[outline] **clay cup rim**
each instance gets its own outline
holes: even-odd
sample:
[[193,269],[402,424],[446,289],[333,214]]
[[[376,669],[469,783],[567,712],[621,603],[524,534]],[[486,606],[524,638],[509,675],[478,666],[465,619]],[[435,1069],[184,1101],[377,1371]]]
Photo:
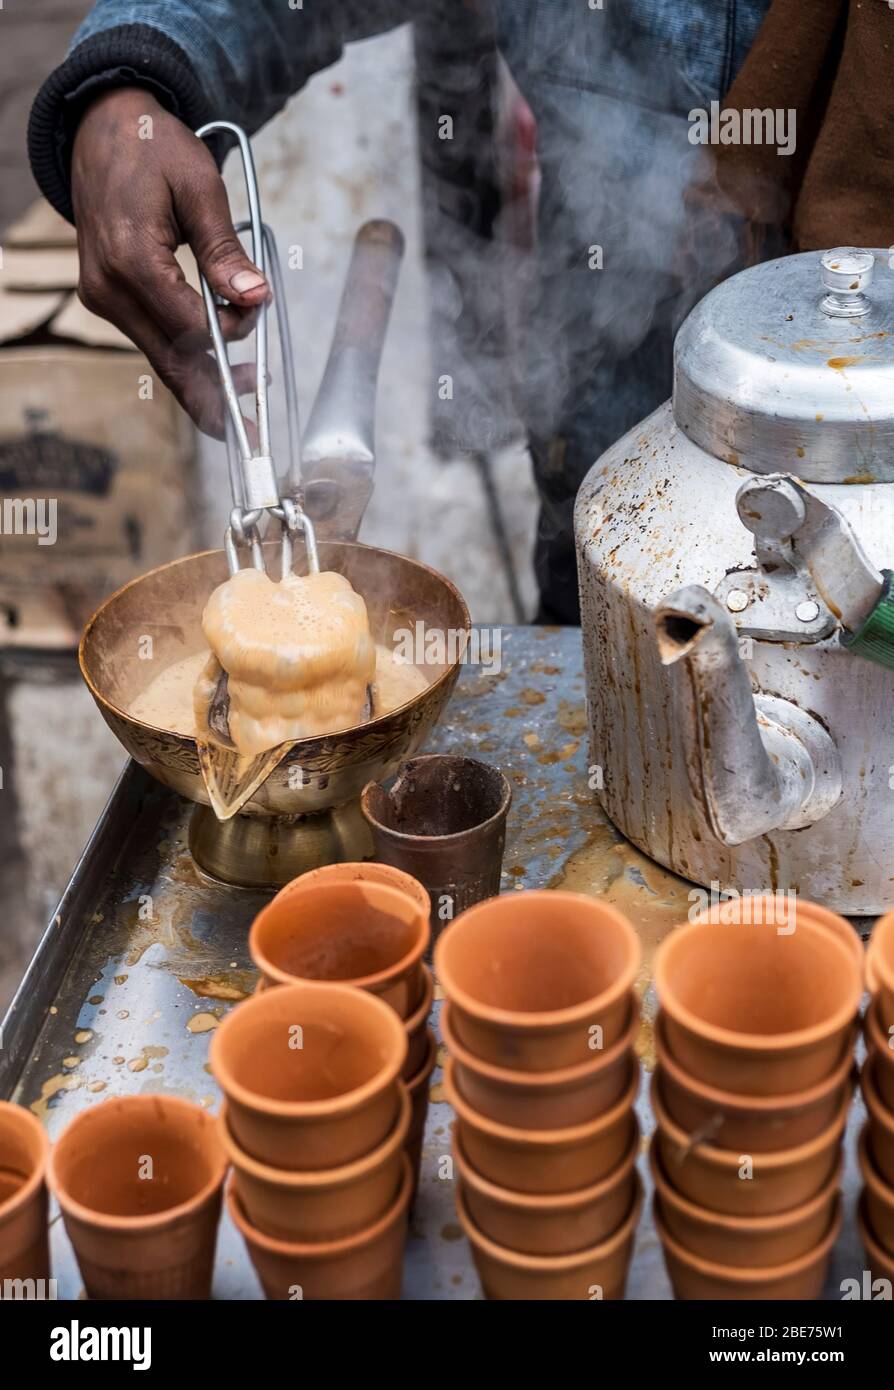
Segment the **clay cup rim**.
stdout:
[[259,1161],[242,1149],[233,1136],[227,1123],[227,1106],[225,1100],[217,1117],[222,1145],[233,1168],[246,1173],[258,1181],[286,1191],[299,1191],[329,1188],[347,1187],[380,1167],[403,1146],[410,1126],[412,1107],[406,1087],[401,1087],[399,1115],[395,1125],[383,1141],[372,1150],[347,1164],[324,1169],[304,1170],[293,1168],[279,1168]]
[[[611,1009],[631,991],[639,973],[642,955],[639,937],[628,919],[611,905],[583,894],[552,889],[530,890],[522,895],[507,893],[477,904],[466,910],[440,935],[435,948],[435,971],[449,1000],[460,1010],[481,1023],[527,1035],[565,1030],[579,1023],[583,1025]],[[554,1009],[533,1011],[509,1009],[485,1003],[474,996],[459,982],[452,957],[467,941],[479,938],[483,921],[543,909],[546,915],[563,907],[591,920],[595,932],[610,931],[621,945],[625,960],[612,983],[598,993],[571,1005]]]
[[865,1187],[871,1190],[894,1215],[894,1188],[886,1182],[876,1164],[871,1151],[871,1121],[867,1120],[860,1132],[857,1145],[858,1163]]
[[890,1140],[894,1141],[894,1114],[884,1103],[875,1078],[875,1069],[878,1063],[875,1055],[869,1054],[862,1068],[860,1078],[861,1089],[871,1120],[885,1131]]
[[341,861],[311,869],[291,880],[280,889],[276,896],[281,899],[293,892],[306,888],[346,882],[377,883],[403,893],[428,917],[431,910],[429,892],[420,881],[408,872],[395,866],[374,860]]
[[679,1026],[702,1041],[727,1050],[758,1056],[770,1053],[781,1055],[807,1050],[846,1029],[858,1013],[863,988],[861,975],[852,953],[840,938],[826,926],[806,918],[796,929],[819,944],[820,952],[831,953],[836,962],[835,974],[847,982],[842,1001],[826,1018],[808,1026],[777,1033],[747,1033],[727,1028],[704,1019],[679,998],[671,975],[675,959],[692,947],[693,942],[706,933],[763,930],[750,924],[719,925],[703,921],[681,924],[663,940],[656,954],[654,966],[654,982],[661,1009]]
[[839,1187],[844,1167],[844,1157],[841,1157],[832,1175],[816,1195],[797,1206],[778,1213],[743,1216],[718,1212],[694,1202],[674,1186],[666,1173],[654,1136],[649,1148],[649,1163],[655,1189],[663,1202],[703,1225],[713,1227],[716,1231],[733,1235],[771,1235],[795,1227],[822,1209]]
[[[692,1142],[692,1137],[671,1118],[663,1101],[657,1076],[653,1076],[650,1092],[650,1099],[657,1128],[673,1143],[683,1150],[696,1154],[701,1161],[721,1170],[737,1171],[741,1166],[741,1154],[739,1150],[724,1149],[704,1142]],[[762,1171],[799,1167],[840,1139],[845,1127],[851,1102],[849,1096],[844,1099],[833,1121],[815,1137],[799,1145],[758,1154],[754,1157],[759,1163]]]
[[776,1266],[756,1267],[728,1266],[704,1258],[689,1251],[671,1236],[657,1206],[653,1202],[653,1214],[657,1233],[667,1252],[681,1263],[707,1278],[726,1283],[753,1286],[777,1282],[803,1273],[829,1253],[837,1240],[843,1224],[843,1204],[839,1194],[828,1232],[812,1249],[796,1259]]
[[[318,1120],[348,1114],[358,1109],[400,1078],[407,1054],[407,1039],[403,1022],[391,1007],[373,994],[339,983],[301,982],[266,990],[241,1002],[228,1013],[212,1038],[209,1055],[212,1072],[228,1099],[257,1114],[285,1121]],[[324,1006],[328,1000],[339,998],[347,1009],[373,1019],[379,1032],[383,1030],[391,1046],[391,1055],[370,1078],[358,1086],[329,1097],[313,1100],[285,1100],[264,1095],[239,1081],[233,1073],[228,1054],[228,1048],[252,1010],[259,1015],[290,1004],[297,1011],[309,996]]]
[[894,1066],[894,1033],[887,1037],[882,1023],[878,997],[873,997],[870,1001],[866,1010],[863,1023],[864,1036],[868,1047],[874,1055],[885,1058]]
[[404,1153],[402,1161],[402,1177],[397,1196],[383,1215],[372,1224],[350,1235],[331,1241],[307,1243],[289,1241],[269,1235],[259,1230],[250,1223],[242,1207],[235,1185],[235,1175],[231,1175],[226,1185],[225,1194],[226,1207],[233,1222],[246,1241],[270,1254],[308,1260],[332,1259],[353,1253],[372,1243],[398,1219],[402,1208],[408,1206],[413,1176],[409,1158]]
[[635,1194],[631,1209],[621,1226],[609,1237],[598,1245],[568,1254],[556,1256],[537,1256],[514,1251],[491,1240],[473,1222],[463,1197],[461,1187],[456,1194],[457,1213],[470,1242],[495,1261],[518,1270],[536,1275],[560,1274],[580,1268],[594,1261],[612,1258],[633,1236],[640,1217],[643,1199],[643,1183],[637,1172]]
[[[249,953],[254,964],[262,974],[282,985],[309,983],[324,985],[343,985],[370,992],[402,978],[421,962],[430,939],[429,917],[409,895],[398,889],[370,880],[355,879],[295,887],[285,894],[279,894],[258,913],[251,925],[248,937]],[[392,917],[401,918],[401,906],[409,904],[413,916],[403,924],[415,929],[411,947],[387,967],[363,976],[334,979],[298,975],[277,964],[269,954],[269,946],[263,938],[286,906],[294,907],[303,898],[308,898],[307,911],[311,920],[316,915],[312,902],[317,901],[317,911],[324,911],[327,899],[331,901],[357,889],[358,905],[364,901]]]
[[481,1195],[500,1205],[524,1214],[553,1216],[565,1213],[572,1216],[577,1209],[599,1200],[615,1190],[629,1175],[635,1166],[639,1150],[639,1131],[637,1126],[625,1153],[612,1170],[598,1182],[563,1193],[531,1194],[509,1189],[486,1178],[476,1170],[463,1149],[461,1137],[454,1125],[453,1136],[454,1159],[462,1181]]
[[624,1052],[632,1049],[639,1027],[639,1009],[632,1008],[632,1016],[624,1032],[610,1048],[594,1051],[593,1058],[574,1065],[546,1072],[533,1072],[504,1068],[476,1057],[457,1040],[450,1021],[450,1005],[445,1001],[442,1007],[440,1018],[442,1037],[452,1058],[462,1066],[488,1080],[516,1090],[533,1090],[538,1091],[559,1089],[585,1081],[614,1065]]
[[[803,921],[811,921],[832,933],[850,952],[861,973],[864,969],[865,955],[861,939],[847,919],[821,904],[797,896],[795,902],[796,919],[803,914]],[[755,903],[769,905],[775,914],[778,895],[768,892],[748,896],[739,901],[747,907]],[[711,909],[706,909],[693,917],[690,925],[710,920]],[[731,907],[737,906],[732,902]]]
[[847,1083],[848,1078],[857,1071],[852,1049],[859,1029],[855,1023],[851,1032],[850,1043],[844,1047],[841,1059],[829,1075],[809,1088],[767,1096],[755,1096],[743,1093],[726,1091],[710,1084],[686,1070],[673,1056],[664,1037],[660,1010],[655,1021],[657,1075],[665,1074],[672,1080],[706,1104],[716,1105],[718,1109],[745,1113],[754,1118],[773,1115],[782,1112],[807,1110]]
[[445,1090],[449,1102],[459,1118],[472,1127],[499,1141],[520,1146],[547,1149],[584,1143],[611,1129],[632,1109],[640,1084],[639,1066],[631,1058],[631,1080],[623,1095],[611,1108],[590,1121],[572,1126],[546,1130],[531,1130],[505,1125],[478,1111],[459,1093],[454,1076],[455,1063],[453,1057],[448,1057],[444,1068]]
[[857,1206],[857,1226],[861,1241],[869,1258],[873,1273],[880,1271],[894,1281],[894,1255],[883,1248],[877,1239],[868,1219],[866,1196],[864,1192]]
[[[134,1095],[111,1097],[76,1114],[51,1149],[48,1166],[48,1183],[64,1213],[88,1227],[110,1231],[126,1231],[132,1234],[157,1232],[195,1215],[214,1199],[223,1182],[228,1164],[218,1136],[216,1119],[211,1113],[180,1097],[154,1092],[143,1092]],[[161,1108],[194,1120],[200,1114],[207,1125],[204,1147],[211,1171],[209,1177],[193,1195],[183,1201],[154,1213],[127,1215],[106,1213],[88,1206],[69,1192],[59,1172],[60,1158],[64,1156],[73,1136],[97,1123],[96,1115],[107,1105],[122,1110]]]

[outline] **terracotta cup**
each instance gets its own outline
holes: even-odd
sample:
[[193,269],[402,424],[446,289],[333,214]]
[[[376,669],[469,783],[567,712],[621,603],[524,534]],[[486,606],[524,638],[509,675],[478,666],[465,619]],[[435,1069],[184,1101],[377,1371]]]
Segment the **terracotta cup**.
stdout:
[[401,1185],[404,1149],[410,1124],[411,1108],[409,1097],[403,1090],[398,1121],[383,1143],[361,1158],[341,1167],[309,1171],[285,1170],[258,1163],[236,1144],[226,1124],[226,1104],[220,1113],[221,1140],[234,1170],[236,1191],[247,1219],[259,1232],[286,1240],[307,1243],[336,1240],[353,1234],[376,1222],[391,1206]]
[[719,904],[717,909],[710,909],[693,918],[693,922],[712,921],[719,915],[721,924],[730,922],[751,923],[768,923],[784,926],[794,925],[796,930],[799,922],[808,920],[830,931],[848,950],[863,978],[866,954],[860,937],[849,920],[821,905],[784,892],[779,893],[749,896]]
[[744,1096],[711,1087],[691,1076],[673,1058],[663,1040],[660,1012],[654,1027],[661,1093],[669,1114],[679,1127],[709,1144],[750,1153],[768,1152],[797,1146],[814,1138],[832,1123],[846,1099],[852,1096],[856,1072],[852,1046],[846,1048],[838,1065],[824,1081],[805,1090],[782,1096]]
[[327,864],[306,872],[293,879],[280,890],[279,897],[294,890],[346,882],[370,882],[386,886],[402,892],[413,900],[427,918],[430,912],[430,901],[428,892],[418,879],[394,866],[372,860]]
[[870,1136],[871,1124],[866,1124],[861,1131],[858,1148],[859,1165],[863,1180],[866,1215],[873,1234],[888,1255],[894,1258],[894,1186],[886,1182],[875,1165],[870,1150]]
[[568,1301],[618,1300],[623,1298],[636,1228],[642,1205],[641,1185],[637,1179],[637,1191],[629,1215],[615,1233],[599,1244],[570,1254],[554,1256],[539,1256],[515,1252],[490,1240],[478,1230],[469,1213],[462,1188],[457,1187],[456,1204],[458,1216],[471,1245],[474,1262],[486,1297],[493,1300]]
[[412,1183],[411,1206],[415,1201],[419,1182],[424,1136],[429,1104],[429,1088],[431,1077],[437,1062],[437,1040],[433,1030],[427,1029],[427,1048],[424,1062],[415,1075],[408,1080],[406,1084],[412,1107],[411,1121],[405,1147],[412,1168]]
[[50,1153],[49,1183],[58,1200],[89,1298],[108,1300],[192,1300],[209,1298],[226,1158],[219,1139],[216,1120],[206,1111],[173,1095],[145,1093],[109,1099],[83,1110],[71,1121]]
[[404,1079],[408,1080],[416,1074],[427,1058],[428,1050],[428,1022],[432,1007],[434,992],[434,982],[431,970],[422,965],[423,989],[422,996],[416,1010],[405,1021],[408,1047],[407,1057],[404,1069]]
[[749,1095],[776,1095],[801,1091],[822,1082],[841,1061],[860,1002],[863,982],[852,953],[830,930],[799,916],[795,930],[786,936],[775,924],[686,924],[674,930],[661,944],[655,957],[654,982],[664,1014],[664,1034],[668,1051],[690,1075],[718,1089]]
[[861,1070],[861,1088],[868,1112],[870,1124],[870,1147],[873,1160],[885,1182],[894,1187],[894,1114],[883,1103],[875,1080],[878,1064],[874,1056],[869,1056]]
[[565,1194],[598,1183],[617,1167],[639,1130],[633,1107],[639,1084],[639,1068],[631,1058],[629,1086],[611,1109],[586,1124],[552,1130],[525,1130],[502,1125],[480,1114],[464,1101],[455,1084],[453,1059],[448,1058],[444,1072],[446,1097],[456,1113],[463,1150],[478,1173],[490,1182],[528,1194]]
[[376,1221],[364,1229],[336,1241],[308,1243],[285,1241],[258,1231],[248,1221],[232,1180],[227,1185],[227,1208],[231,1218],[243,1237],[251,1260],[267,1298],[275,1300],[383,1301],[400,1299],[402,1272],[412,1180],[409,1163],[405,1156],[399,1192],[388,1210]]
[[680,1300],[720,1300],[724,1301],[779,1300],[817,1300],[821,1296],[833,1247],[841,1230],[842,1220],[841,1202],[839,1198],[827,1233],[812,1250],[787,1263],[761,1268],[744,1267],[740,1264],[720,1264],[695,1256],[671,1236],[656,1206],[655,1224],[664,1249],[665,1260],[676,1298]]
[[639,938],[625,917],[609,905],[581,894],[548,890],[509,893],[476,906],[455,920],[437,942],[434,969],[450,1003],[454,1033],[460,1043],[480,1060],[519,1071],[547,1072],[588,1062],[595,1048],[608,1049],[626,1032],[630,1021],[631,993],[642,960]]
[[657,1145],[653,1142],[650,1148],[650,1165],[657,1198],[657,1210],[670,1237],[691,1254],[701,1259],[719,1264],[764,1269],[771,1266],[787,1264],[809,1253],[819,1245],[832,1223],[838,1202],[843,1160],[823,1188],[807,1202],[775,1215],[739,1217],[715,1212],[682,1196],[667,1179],[661,1164]]
[[379,997],[405,1019],[417,1009],[424,991],[422,959],[429,940],[428,917],[412,899],[398,889],[357,879],[350,881],[302,886],[299,882],[278,895],[255,917],[247,939],[252,960],[268,984],[292,984],[298,981],[334,982],[357,987]]
[[245,1153],[263,1164],[306,1171],[342,1166],[377,1149],[396,1124],[400,1105],[400,1077],[408,1050],[404,1027],[392,1008],[373,995],[345,985],[307,983],[270,989],[235,1006],[213,1035],[210,1051],[210,1068],[228,1099],[228,1124],[234,1140]]
[[878,1280],[887,1280],[889,1287],[894,1286],[894,1257],[881,1246],[870,1227],[867,1212],[865,1194],[857,1209],[857,1226],[873,1279]]
[[870,942],[870,955],[872,980],[876,987],[881,1024],[886,1031],[894,1026],[894,911],[889,911],[875,923]]
[[894,1028],[889,1031],[884,1029],[881,1020],[878,999],[873,999],[868,1006],[864,1019],[864,1033],[868,1051],[875,1059],[874,1078],[881,1099],[887,1109],[894,1113]]
[[632,1049],[639,1024],[635,1009],[626,1031],[609,1049],[591,1053],[590,1060],[579,1065],[548,1072],[529,1072],[498,1067],[477,1058],[458,1042],[452,1027],[452,1006],[444,1003],[440,1017],[442,1037],[454,1061],[454,1084],[466,1103],[485,1117],[513,1128],[551,1130],[589,1123],[612,1109],[629,1086]]
[[552,1195],[522,1193],[492,1183],[476,1172],[464,1152],[461,1132],[454,1127],[453,1152],[467,1212],[478,1231],[496,1244],[517,1252],[546,1256],[562,1255],[602,1243],[621,1227],[629,1214],[635,1200],[637,1180],[635,1166],[638,1150],[638,1133],[634,1134],[632,1142],[617,1168],[600,1181],[572,1192]]
[[0,1288],[6,1279],[48,1279],[50,1272],[47,1227],[47,1206],[46,1173],[49,1145],[43,1126],[31,1113],[18,1105],[0,1100]]
[[361,796],[361,809],[372,833],[376,859],[406,871],[422,883],[430,895],[432,932],[436,935],[446,922],[474,904],[499,893],[507,820],[512,794],[508,781],[498,769],[470,757],[434,754],[416,757],[403,764],[391,785],[369,782]]
[[656,1142],[664,1174],[681,1195],[710,1210],[734,1216],[765,1216],[784,1212],[808,1202],[822,1190],[838,1167],[843,1134],[849,1105],[844,1103],[836,1119],[827,1129],[806,1144],[774,1152],[749,1155],[743,1150],[726,1150],[696,1141],[671,1120],[661,1100],[660,1089],[653,1077],[651,1100],[657,1126]]

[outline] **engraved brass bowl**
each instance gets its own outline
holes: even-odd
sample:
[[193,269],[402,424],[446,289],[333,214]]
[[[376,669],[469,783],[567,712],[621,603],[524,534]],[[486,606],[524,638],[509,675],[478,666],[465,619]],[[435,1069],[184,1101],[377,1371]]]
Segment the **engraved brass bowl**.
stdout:
[[[419,748],[440,715],[458,678],[463,642],[459,641],[447,652],[454,660],[424,666],[429,685],[409,702],[360,726],[297,742],[231,822],[217,823],[210,809],[194,819],[191,847],[201,866],[230,882],[283,883],[307,866],[347,857],[364,831],[354,805],[367,782],[388,777]],[[145,724],[128,712],[130,705],[158,671],[205,648],[200,619],[210,591],[229,576],[224,551],[207,551],[168,563],[130,582],[106,600],[89,619],[79,647],[81,672],[108,726],[129,754],[163,784],[204,808],[209,805],[194,738]],[[320,567],[343,573],[366,601],[374,640],[390,647],[397,631],[423,624],[425,632],[469,633],[469,612],[458,590],[442,575],[415,560],[357,542],[321,542]],[[279,546],[264,545],[270,574],[278,574]],[[301,830],[300,846],[290,830]]]

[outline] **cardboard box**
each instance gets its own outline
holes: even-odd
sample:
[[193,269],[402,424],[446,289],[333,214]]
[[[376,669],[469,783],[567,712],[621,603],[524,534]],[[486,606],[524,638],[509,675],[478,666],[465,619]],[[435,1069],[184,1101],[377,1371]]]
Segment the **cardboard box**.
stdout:
[[195,428],[140,354],[118,330],[86,311],[76,297],[77,261],[74,230],[42,202],[4,236],[0,289],[0,646],[61,651],[76,647],[83,623],[102,599],[136,575],[195,549],[198,487]]

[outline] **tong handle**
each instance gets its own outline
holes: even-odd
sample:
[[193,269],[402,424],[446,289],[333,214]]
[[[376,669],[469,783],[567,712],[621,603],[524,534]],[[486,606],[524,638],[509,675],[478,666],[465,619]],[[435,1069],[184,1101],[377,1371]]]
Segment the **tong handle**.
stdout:
[[258,522],[267,512],[275,516],[282,526],[282,576],[291,572],[294,536],[303,532],[309,572],[320,569],[313,524],[292,495],[299,472],[299,413],[287,300],[275,241],[271,229],[262,221],[257,177],[250,141],[244,130],[229,121],[213,121],[196,131],[198,139],[222,130],[232,135],[240,148],[250,219],[237,225],[236,232],[251,231],[253,259],[261,272],[272,279],[286,396],[289,445],[289,466],[282,484],[278,481],[272,456],[268,393],[268,305],[266,299],[258,308],[255,338],[255,393],[259,450],[253,451],[239,403],[214,293],[203,275],[201,281],[211,338],[226,403],[225,431],[233,504],[224,544],[231,574],[239,569],[239,546],[249,548],[253,565],[264,572],[265,564]]
[[[268,374],[267,301],[259,305],[256,329],[255,365],[256,369],[255,392],[259,449],[255,454],[250,442],[236,391],[226,345],[221,328],[215,294],[202,274],[200,278],[212,342],[229,416],[229,428],[238,454],[241,470],[241,486],[237,491],[235,474],[231,471],[235,507],[248,510],[242,524],[251,525],[264,509],[278,505],[279,493],[272,459],[267,380]],[[262,222],[257,176],[249,138],[242,128],[228,121],[211,121],[197,130],[197,138],[204,139],[215,132],[226,132],[234,137],[239,147],[248,202],[253,260],[262,274],[267,275],[267,249],[273,238]]]

